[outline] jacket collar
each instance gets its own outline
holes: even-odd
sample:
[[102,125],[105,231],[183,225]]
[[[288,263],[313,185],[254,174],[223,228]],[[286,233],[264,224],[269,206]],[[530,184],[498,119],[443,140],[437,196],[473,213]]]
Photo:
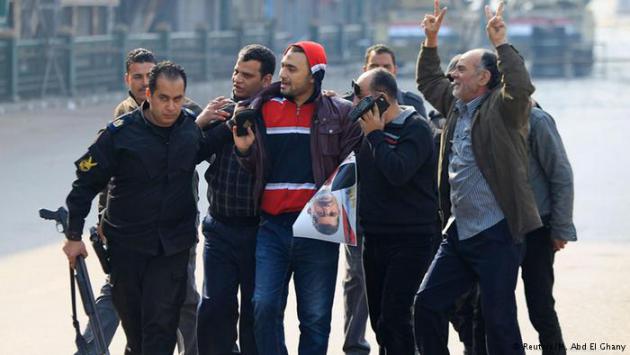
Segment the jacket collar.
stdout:
[[459,113],[465,112],[464,111],[473,113],[474,111],[478,109],[488,96],[489,96],[490,92],[489,92],[477,97],[470,101],[466,103],[459,99],[457,99],[456,104],[456,108]]
[[131,100],[132,100],[135,105],[135,107],[139,107],[143,105],[141,104],[145,102],[143,101],[139,102],[132,93],[131,91],[128,91],[128,95]]
[[[273,83],[266,88],[262,90],[253,98],[249,100],[244,100],[243,103],[254,109],[260,109],[264,103],[272,98],[280,96],[284,97],[280,90],[280,81]],[[321,92],[322,91],[316,88],[312,96],[304,104],[314,102],[319,106],[322,97]]]
[[[139,114],[143,121],[145,125],[146,125],[154,129],[154,128],[159,127],[153,123],[146,118],[144,112],[145,110],[149,109],[150,105],[148,101],[144,101],[141,106],[137,109],[139,112]],[[178,118],[173,125],[168,128],[174,128],[180,125],[184,121],[184,117],[186,116],[185,110],[183,109],[182,109],[179,114]]]
[[393,120],[388,124],[400,125],[404,125],[408,117],[412,116],[416,111],[414,107],[410,106],[401,106],[402,110],[400,114]]

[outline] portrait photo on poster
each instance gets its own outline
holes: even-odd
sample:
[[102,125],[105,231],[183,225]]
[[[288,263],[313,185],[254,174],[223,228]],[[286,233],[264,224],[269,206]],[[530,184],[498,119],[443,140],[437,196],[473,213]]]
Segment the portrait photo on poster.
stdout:
[[357,183],[356,160],[353,151],[335,170],[306,205],[293,225],[293,236],[309,238],[356,246],[356,211]]

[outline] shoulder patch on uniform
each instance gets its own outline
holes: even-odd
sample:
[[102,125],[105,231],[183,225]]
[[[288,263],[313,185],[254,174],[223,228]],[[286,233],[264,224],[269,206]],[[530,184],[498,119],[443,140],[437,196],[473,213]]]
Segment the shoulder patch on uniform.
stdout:
[[197,116],[194,111],[189,108],[185,107],[181,107],[183,108],[181,109],[189,115],[193,117],[196,117]]
[[126,114],[119,117],[111,122],[107,125],[107,130],[113,133],[116,132],[122,127],[128,124],[129,123],[132,116],[132,114]]
[[78,169],[83,172],[88,172],[93,167],[99,164],[95,161],[94,161],[92,156],[90,155],[79,161],[78,165]]
[[124,124],[124,120],[119,118],[119,119],[114,120],[112,123],[113,126],[117,128],[122,125]]

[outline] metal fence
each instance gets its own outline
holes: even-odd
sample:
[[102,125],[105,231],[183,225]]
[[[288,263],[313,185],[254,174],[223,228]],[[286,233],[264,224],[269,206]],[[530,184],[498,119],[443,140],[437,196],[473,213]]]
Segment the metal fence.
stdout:
[[[208,31],[201,29],[194,32],[174,32],[164,31],[156,33],[131,34],[121,31],[108,35],[77,37],[66,36],[43,39],[30,39],[0,38],[0,101],[14,101],[52,96],[72,96],[120,89],[123,85],[124,64],[126,53],[133,48],[142,47],[153,51],[159,60],[168,59],[184,66],[191,81],[201,82],[229,76],[239,49],[249,43],[261,43],[278,52],[284,48],[292,39],[289,34],[276,32],[272,25],[257,29],[237,29],[233,31]],[[360,61],[364,50],[371,42],[371,31],[364,26],[356,25],[312,27],[311,39],[321,42],[326,47],[330,62]]]

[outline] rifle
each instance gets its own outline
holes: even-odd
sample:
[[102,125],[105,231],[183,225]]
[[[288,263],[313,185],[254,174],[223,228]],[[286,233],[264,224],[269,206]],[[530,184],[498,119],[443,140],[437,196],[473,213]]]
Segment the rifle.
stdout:
[[[88,349],[87,342],[81,333],[76,310],[76,299],[75,280],[78,287],[84,310],[90,321],[89,322],[94,338],[95,351],[99,355],[109,355],[108,347],[104,337],[100,320],[97,312],[93,293],[86,264],[82,256],[77,256],[75,265],[75,269],[69,268],[70,274],[70,278],[73,326],[76,334],[75,339],[75,343],[78,349],[78,354],[83,355],[91,355]],[[55,220],[58,231],[65,234],[67,230],[68,211],[64,207],[60,207],[55,211],[44,209],[39,210],[40,217],[47,220]]]
[[93,248],[98,258],[100,264],[105,274],[110,274],[110,269],[108,253],[107,249],[104,244],[100,236],[96,227],[92,226],[90,229],[90,240]]

